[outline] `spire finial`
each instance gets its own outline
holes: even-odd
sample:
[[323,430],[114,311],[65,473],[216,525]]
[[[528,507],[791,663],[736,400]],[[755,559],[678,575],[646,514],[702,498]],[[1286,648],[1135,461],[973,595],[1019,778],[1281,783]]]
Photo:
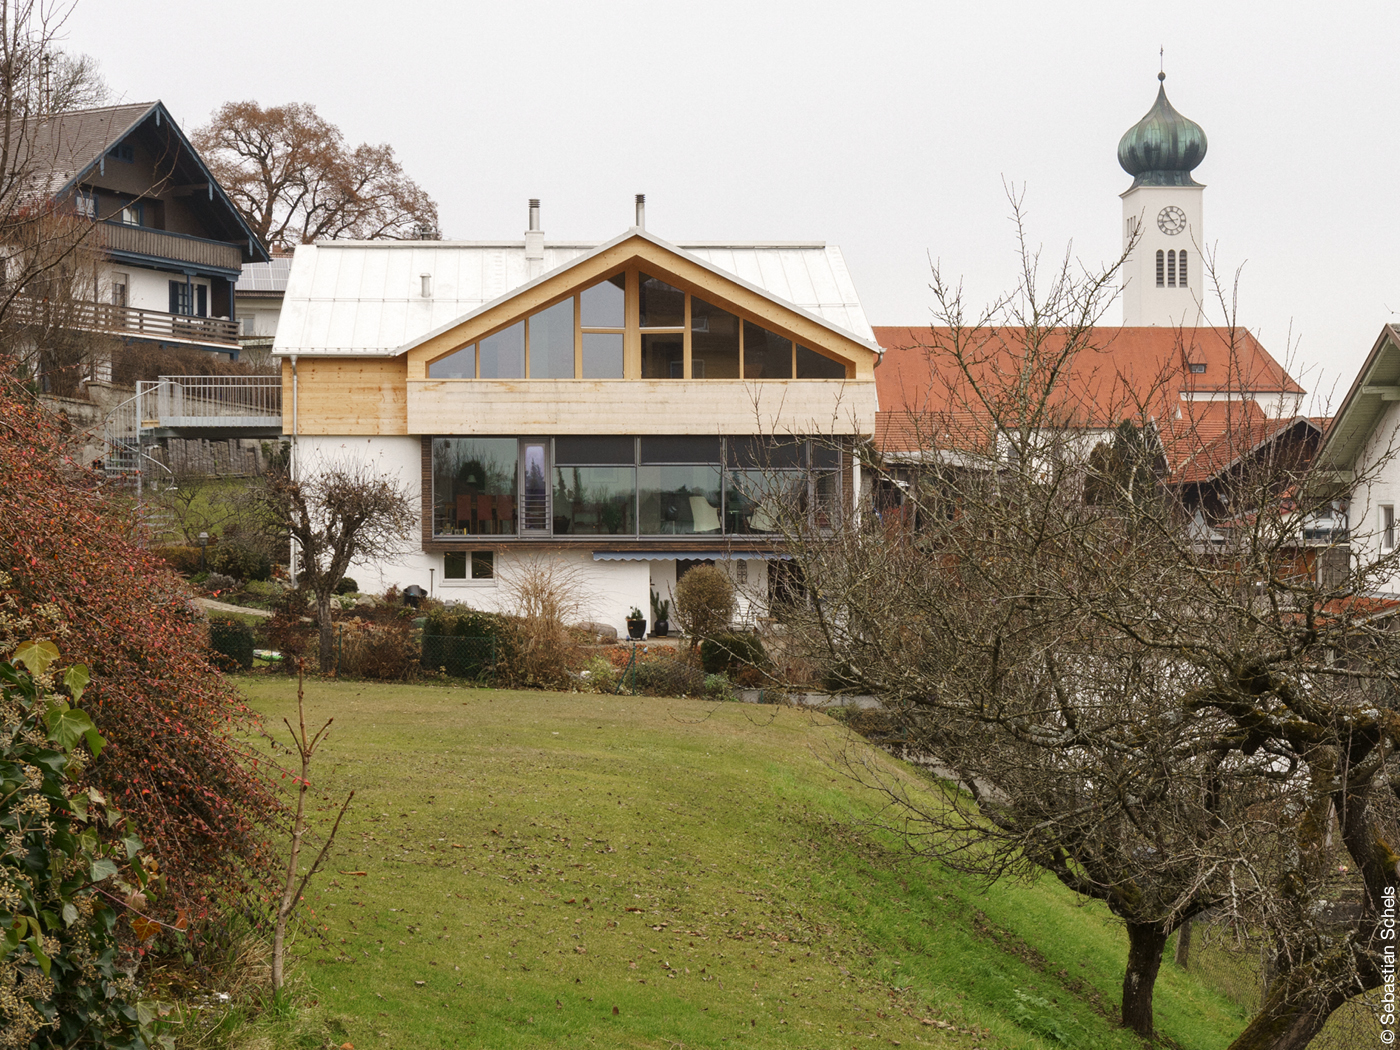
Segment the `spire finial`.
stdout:
[[1164,46],[1159,48],[1159,82],[1164,81],[1165,79],[1164,64]]

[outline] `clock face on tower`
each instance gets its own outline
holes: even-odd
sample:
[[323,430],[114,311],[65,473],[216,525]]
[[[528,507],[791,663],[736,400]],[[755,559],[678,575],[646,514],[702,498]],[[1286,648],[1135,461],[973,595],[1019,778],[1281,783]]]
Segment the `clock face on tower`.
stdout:
[[1176,206],[1167,206],[1160,211],[1157,217],[1157,225],[1164,234],[1171,236],[1181,233],[1187,227],[1187,217],[1184,211]]

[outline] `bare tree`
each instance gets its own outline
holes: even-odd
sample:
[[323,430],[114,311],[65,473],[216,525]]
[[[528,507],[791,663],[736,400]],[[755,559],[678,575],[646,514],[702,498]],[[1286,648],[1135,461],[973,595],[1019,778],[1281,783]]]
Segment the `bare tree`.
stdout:
[[268,506],[280,526],[286,530],[300,551],[299,580],[313,596],[320,639],[320,670],[326,674],[333,667],[333,641],[332,600],[337,585],[354,561],[390,558],[402,551],[405,540],[416,520],[415,509],[403,485],[397,479],[378,472],[370,461],[326,463],[300,477],[296,472],[272,474],[265,489]]
[[437,228],[437,206],[425,191],[406,176],[388,144],[348,146],[339,129],[318,115],[311,104],[297,103],[265,108],[249,101],[226,103],[214,113],[209,124],[194,132],[193,142],[248,223],[264,242],[285,249],[322,239],[362,239],[401,238]]
[[[1218,908],[1273,931],[1277,976],[1261,1014],[1235,1047],[1303,1047],[1337,1005],[1380,979],[1379,908],[1398,871],[1378,793],[1389,793],[1400,649],[1371,590],[1400,566],[1392,556],[1321,584],[1306,535],[1311,523],[1330,516],[1337,492],[1307,465],[1317,434],[1306,422],[1269,418],[1246,404],[1253,358],[1245,334],[1231,323],[1211,331],[1231,362],[1222,408],[1181,401],[1187,331],[1159,375],[1131,380],[1101,367],[1104,332],[1096,327],[1117,269],[1075,274],[1067,258],[1042,286],[1037,257],[1023,242],[1020,287],[976,319],[965,318],[959,292],[934,273],[940,325],[926,339],[934,390],[905,392],[918,450],[904,476],[879,479],[905,486],[904,506],[819,530],[808,516],[791,516],[786,529],[813,599],[791,613],[792,631],[831,676],[881,696],[910,739],[966,792],[942,806],[919,805],[878,779],[900,805],[910,845],[993,877],[1039,869],[1106,905],[1123,921],[1129,941],[1123,1024],[1150,1036],[1152,986],[1169,932],[1205,909]],[[1355,907],[1334,906],[1344,891]]]

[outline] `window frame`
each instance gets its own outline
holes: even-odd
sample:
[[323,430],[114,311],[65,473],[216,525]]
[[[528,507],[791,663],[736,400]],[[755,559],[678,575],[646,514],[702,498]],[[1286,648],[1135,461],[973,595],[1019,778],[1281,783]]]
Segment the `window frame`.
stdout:
[[[688,437],[684,435],[617,435],[632,442],[632,459],[626,463],[567,464],[563,467],[611,466],[633,470],[632,531],[623,533],[576,534],[555,532],[554,475],[560,465],[556,441],[562,437],[595,437],[600,435],[527,436],[523,435],[477,435],[468,440],[510,440],[516,443],[515,529],[514,533],[437,532],[437,443],[454,435],[437,435],[427,438],[429,445],[428,482],[433,517],[424,533],[432,543],[464,548],[481,545],[483,536],[489,535],[492,546],[566,539],[570,541],[587,537],[589,542],[654,542],[660,538],[691,537],[699,539],[763,539],[780,533],[730,528],[730,491],[738,475],[763,473],[801,475],[806,492],[801,496],[803,509],[822,528],[846,501],[846,458],[853,454],[850,449],[842,449],[833,463],[817,463],[820,436],[782,439],[800,443],[800,466],[745,464],[734,461],[735,447],[728,442],[773,440],[766,435],[736,435],[718,438],[717,459],[658,457],[644,454],[643,443],[650,437]],[[719,529],[714,532],[643,532],[642,527],[643,468],[667,466],[713,467],[717,476]],[[537,528],[526,528],[526,447],[544,446],[544,506],[537,516],[544,524]],[[821,490],[824,480],[834,488],[825,499]]]
[[[642,380],[642,337],[648,335],[679,335],[682,340],[683,377],[650,377],[647,381],[663,382],[673,378],[710,382],[705,376],[695,376],[692,349],[692,299],[696,297],[738,318],[739,362],[739,382],[846,382],[854,377],[851,363],[801,341],[794,333],[775,327],[765,319],[725,302],[716,302],[707,291],[698,291],[670,276],[660,277],[637,266],[629,266],[612,272],[543,303],[488,330],[472,340],[425,363],[426,378],[444,382],[482,378],[480,343],[520,323],[525,327],[524,378],[531,379],[530,318],[573,299],[574,329],[574,376],[554,378],[549,381]],[[745,378],[744,342],[749,324],[778,336],[789,343],[789,375],[766,379]],[[675,287],[684,296],[683,325],[641,327],[640,319],[640,287],[642,274]],[[583,324],[582,294],[591,288],[620,276],[624,275],[624,325],[620,328]],[[584,377],[583,341],[586,334],[621,335],[623,339],[623,366],[621,377]],[[800,349],[809,352],[844,369],[844,377],[799,377]],[[460,353],[473,354],[473,376],[432,376],[432,367]]]

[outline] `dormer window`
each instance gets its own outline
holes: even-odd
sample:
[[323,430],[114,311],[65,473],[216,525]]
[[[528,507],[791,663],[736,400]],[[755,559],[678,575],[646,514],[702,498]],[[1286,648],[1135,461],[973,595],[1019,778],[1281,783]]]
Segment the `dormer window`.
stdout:
[[1192,362],[1188,365],[1190,374],[1202,374],[1206,372],[1206,363]]

